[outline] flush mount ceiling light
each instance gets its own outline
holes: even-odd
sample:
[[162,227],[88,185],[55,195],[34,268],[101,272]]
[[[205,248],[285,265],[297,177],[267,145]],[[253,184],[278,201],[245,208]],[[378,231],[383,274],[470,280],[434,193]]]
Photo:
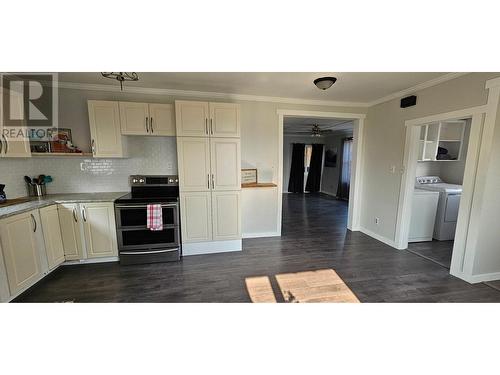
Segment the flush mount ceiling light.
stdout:
[[337,78],[333,77],[322,77],[314,80],[314,83],[319,89],[324,90],[325,90],[331,87],[337,80]]
[[120,85],[121,91],[123,91],[123,82],[126,81],[138,81],[138,77],[137,73],[133,72],[101,72],[102,76],[106,78],[115,79],[119,81]]

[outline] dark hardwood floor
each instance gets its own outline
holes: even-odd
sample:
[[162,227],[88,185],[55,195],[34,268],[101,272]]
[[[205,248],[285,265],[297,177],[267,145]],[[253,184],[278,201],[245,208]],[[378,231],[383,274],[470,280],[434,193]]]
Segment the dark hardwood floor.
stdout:
[[[321,195],[298,195],[286,194],[283,199],[283,236],[272,238],[244,239],[242,252],[202,255],[185,257],[181,262],[148,265],[124,266],[114,263],[62,267],[18,298],[18,302],[43,302],[64,301],[87,302],[249,302],[244,279],[251,276],[269,276],[273,289],[277,290],[274,274],[333,268],[362,302],[500,302],[500,291],[483,284],[472,285],[450,275],[446,268],[407,251],[398,251],[359,232],[346,231],[347,203]],[[278,301],[284,300],[278,296]]]
[[426,242],[410,243],[408,247],[408,251],[421,256],[442,266],[448,269],[450,268],[453,248],[454,241],[442,241],[432,240],[434,241]]

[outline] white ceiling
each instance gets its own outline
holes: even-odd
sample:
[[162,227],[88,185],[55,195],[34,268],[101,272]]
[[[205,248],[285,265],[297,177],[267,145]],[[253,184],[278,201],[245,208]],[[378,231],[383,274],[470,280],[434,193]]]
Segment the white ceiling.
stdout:
[[[139,82],[125,82],[126,87],[184,90],[246,95],[292,98],[307,100],[339,101],[343,102],[368,103],[397,92],[444,76],[448,73],[416,72],[394,72],[370,73],[366,72],[336,73],[313,73],[301,72],[297,73],[233,72],[226,73],[190,72],[177,73],[155,72],[138,72]],[[117,86],[118,82],[114,80],[103,78],[99,72],[66,72],[59,74],[59,81],[64,82],[107,85]],[[329,89],[325,91],[320,90],[313,84],[313,80],[323,76],[334,76],[338,78],[337,82]]]
[[322,131],[328,130],[332,132],[345,133],[353,130],[353,124],[352,120],[339,119],[327,118],[314,118],[292,117],[285,117],[283,122],[284,126],[284,134],[294,134],[298,135],[303,134],[311,134],[312,129],[313,125],[318,125]]

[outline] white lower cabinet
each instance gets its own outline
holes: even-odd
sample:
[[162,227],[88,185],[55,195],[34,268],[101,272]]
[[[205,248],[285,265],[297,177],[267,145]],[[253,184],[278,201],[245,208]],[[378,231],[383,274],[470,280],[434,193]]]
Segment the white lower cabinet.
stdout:
[[81,217],[80,217],[78,204],[74,203],[69,204],[59,204],[58,206],[60,225],[62,236],[64,251],[66,260],[77,260],[84,259],[84,256],[82,242]]
[[6,271],[4,260],[2,247],[0,241],[0,302],[5,302],[9,300],[10,294],[10,293]]
[[240,191],[220,191],[216,192],[212,192],[212,212],[213,218],[212,222],[213,226],[212,231],[212,238],[214,241],[225,240],[235,240],[241,238],[241,212]]
[[101,202],[99,203],[87,203],[81,204],[81,211],[83,223],[85,242],[85,246],[88,258],[111,257],[118,255],[115,223],[114,204],[110,202]]
[[6,272],[11,296],[37,282],[43,276],[46,260],[44,257],[45,250],[38,210],[35,210],[13,216],[0,220],[0,235]]
[[118,257],[116,236],[114,206],[113,202],[98,202],[100,203],[64,204],[53,205],[8,217],[0,220],[0,302],[5,302],[15,297],[34,284],[66,260],[82,260],[89,258]]
[[240,191],[224,191],[220,192],[189,192],[181,193],[181,215],[182,243],[190,243],[214,241],[236,240],[241,238],[241,214]]
[[211,220],[212,222],[211,196],[211,192],[186,192],[181,194],[181,221],[182,241],[183,243],[194,242],[201,242],[210,241],[212,237],[212,229]]
[[48,266],[51,271],[53,269],[65,261],[65,257],[62,237],[57,204],[39,209],[40,215],[47,258]]

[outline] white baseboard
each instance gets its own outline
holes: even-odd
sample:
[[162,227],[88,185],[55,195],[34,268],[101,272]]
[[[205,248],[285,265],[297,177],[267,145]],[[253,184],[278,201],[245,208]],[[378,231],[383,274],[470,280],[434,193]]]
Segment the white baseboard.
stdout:
[[242,249],[242,240],[230,240],[228,241],[217,241],[194,243],[186,243],[182,244],[182,255],[185,256],[216,253],[226,252],[241,251]]
[[337,197],[336,194],[329,192],[325,191],[321,191],[319,192],[333,197]]
[[455,276],[472,284],[483,282],[493,281],[500,280],[500,272],[494,272],[496,273],[490,273],[473,275],[457,274],[450,273],[454,276]]
[[99,263],[114,262],[119,261],[119,257],[114,257],[93,258],[78,260],[72,260],[66,261],[60,265],[64,266],[67,265],[88,264]]
[[403,249],[401,248],[396,244],[394,240],[390,239],[375,233],[365,228],[361,227],[358,230],[365,234],[373,238],[390,246],[399,250]]
[[255,238],[274,237],[280,237],[282,233],[278,232],[263,232],[261,233],[246,233],[241,236],[244,238]]

